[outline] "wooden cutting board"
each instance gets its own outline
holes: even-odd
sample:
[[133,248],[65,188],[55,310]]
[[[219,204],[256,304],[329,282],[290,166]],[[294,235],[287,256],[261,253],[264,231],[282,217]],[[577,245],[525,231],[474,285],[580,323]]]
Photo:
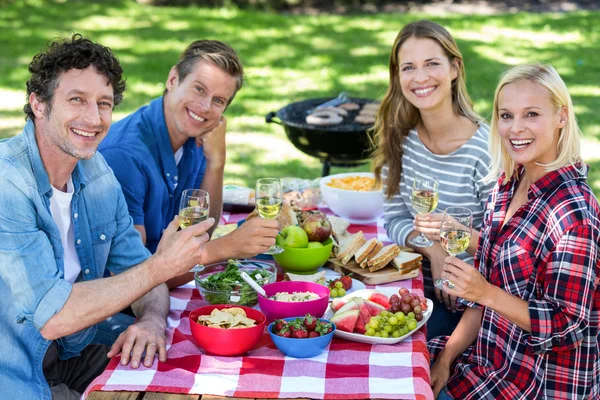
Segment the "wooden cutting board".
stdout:
[[324,266],[337,272],[345,274],[352,273],[352,278],[356,279],[366,284],[374,285],[381,284],[403,280],[416,278],[419,274],[420,268],[415,269],[407,273],[402,273],[392,266],[389,265],[375,272],[370,272],[367,267],[364,269],[359,266],[354,259],[353,259],[343,266],[338,258],[330,258]]

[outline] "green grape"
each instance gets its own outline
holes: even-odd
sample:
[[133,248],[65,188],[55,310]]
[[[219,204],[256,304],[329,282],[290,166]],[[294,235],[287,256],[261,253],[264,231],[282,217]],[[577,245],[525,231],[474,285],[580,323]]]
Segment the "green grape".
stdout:
[[374,336],[375,332],[376,331],[372,328],[368,328],[365,333],[365,335],[370,336]]
[[411,311],[411,312],[408,313],[407,317],[410,319],[414,319],[415,317],[415,313]]
[[367,323],[365,326],[365,330],[369,330],[367,329],[373,328],[370,323]]
[[371,317],[369,321],[369,323],[373,323],[375,320],[375,322],[379,321],[374,317]]
[[398,320],[395,316],[391,316],[393,317],[390,317],[388,321],[390,325],[396,325],[398,324]]
[[405,317],[404,313],[400,311],[401,312],[397,312],[395,315],[399,323],[403,323],[405,319]]
[[369,324],[370,324],[372,328],[377,329],[379,326],[379,322],[376,320],[369,322]]
[[331,288],[330,293],[331,297],[335,297],[334,298],[339,296],[338,294],[338,290],[335,288]]
[[417,326],[417,322],[414,320],[409,320],[407,323],[407,327],[409,330],[410,331],[415,330]]
[[393,329],[391,325],[387,324],[383,327],[384,332],[390,333]]
[[389,333],[386,331],[382,331],[381,333],[381,337],[383,338],[387,338],[389,337]]
[[346,291],[343,287],[341,288],[336,289],[338,290],[338,295],[341,297],[346,295]]
[[343,288],[343,283],[341,281],[337,281],[336,283],[335,281],[334,287],[338,289]]
[[382,315],[378,315],[374,317],[377,321],[380,321],[382,317],[380,316]]
[[376,337],[382,337],[381,333],[379,332],[375,332],[373,336]]
[[399,338],[401,335],[399,330],[395,330],[394,332],[393,330],[392,337],[395,338]]

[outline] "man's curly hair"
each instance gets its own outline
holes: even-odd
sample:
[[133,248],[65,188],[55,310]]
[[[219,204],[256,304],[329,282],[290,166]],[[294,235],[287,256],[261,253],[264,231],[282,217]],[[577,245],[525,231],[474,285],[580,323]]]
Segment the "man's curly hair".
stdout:
[[38,99],[47,104],[47,114],[50,113],[53,96],[62,74],[72,69],[85,69],[92,65],[96,72],[105,76],[113,89],[115,106],[121,102],[126,85],[122,76],[123,71],[118,60],[109,48],[93,42],[79,34],[75,34],[69,39],[50,42],[46,51],[35,55],[28,69],[32,76],[27,82],[27,101],[23,109],[27,118],[34,119],[35,116],[29,102],[30,93],[35,93]]

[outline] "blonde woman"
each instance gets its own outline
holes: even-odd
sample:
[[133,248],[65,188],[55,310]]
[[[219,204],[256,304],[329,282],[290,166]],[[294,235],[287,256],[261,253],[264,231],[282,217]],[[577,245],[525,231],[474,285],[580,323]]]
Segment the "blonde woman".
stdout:
[[587,169],[580,156],[579,129],[574,115],[572,101],[564,83],[552,66],[537,64],[514,67],[502,77],[495,94],[490,145],[493,163],[490,177],[502,173],[490,197],[482,229],[481,240],[475,259],[475,268],[453,257],[447,257],[442,276],[454,284],[453,290],[446,286],[443,291],[471,302],[452,336],[430,342],[430,350],[435,361],[431,371],[432,386],[438,399],[598,399],[600,395],[599,333],[600,319],[600,293],[597,286],[600,273],[600,234],[599,205],[586,181]]
[[[414,247],[430,261],[423,264],[425,295],[431,298],[436,297],[445,304],[436,307],[428,325],[428,337],[451,334],[460,317],[460,313],[454,314],[457,299],[434,288],[433,281],[440,277],[446,254],[439,242],[439,229],[443,210],[450,206],[469,207],[474,217],[472,240],[468,252],[459,256],[465,261],[472,263],[486,202],[493,184],[483,182],[483,178],[489,173],[490,156],[487,150],[489,128],[474,111],[466,88],[463,58],[453,38],[446,29],[430,21],[418,21],[407,25],[400,31],[393,45],[389,64],[390,84],[379,110],[374,130],[378,147],[375,154],[374,169],[377,180],[383,182],[385,197],[384,218],[387,235],[399,245],[410,245],[408,241],[423,231],[435,244],[428,248]],[[433,176],[440,180],[438,213],[418,217],[411,205],[411,189],[414,179],[424,175]]]

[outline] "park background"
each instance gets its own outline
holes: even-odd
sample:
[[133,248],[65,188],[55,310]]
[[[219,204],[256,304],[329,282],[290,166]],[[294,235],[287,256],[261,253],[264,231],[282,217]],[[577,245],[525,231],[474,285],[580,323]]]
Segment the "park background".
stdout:
[[[24,122],[25,83],[29,76],[27,67],[33,56],[44,48],[49,39],[78,32],[111,48],[121,61],[127,78],[127,87],[123,103],[115,109],[113,121],[120,119],[161,94],[169,71],[187,44],[196,39],[217,39],[230,44],[239,54],[246,70],[246,83],[225,115],[228,119],[228,157],[224,182],[252,187],[256,179],[265,176],[315,178],[321,174],[321,162],[294,149],[280,125],[265,123],[265,115],[295,101],[318,97],[334,97],[343,90],[355,97],[381,99],[387,86],[389,53],[395,37],[404,24],[419,19],[430,19],[448,28],[457,41],[465,59],[468,88],[477,112],[489,121],[495,87],[501,73],[509,67],[524,62],[541,61],[553,64],[565,80],[573,98],[576,114],[584,135],[583,154],[591,169],[589,182],[598,198],[600,194],[600,11],[597,1],[566,2],[546,0],[520,2],[450,1],[420,1],[344,0],[328,1],[286,0],[221,0],[207,1],[175,0],[96,0],[0,0],[0,139],[20,133]],[[332,173],[369,170],[369,164],[352,169],[332,168]]]

